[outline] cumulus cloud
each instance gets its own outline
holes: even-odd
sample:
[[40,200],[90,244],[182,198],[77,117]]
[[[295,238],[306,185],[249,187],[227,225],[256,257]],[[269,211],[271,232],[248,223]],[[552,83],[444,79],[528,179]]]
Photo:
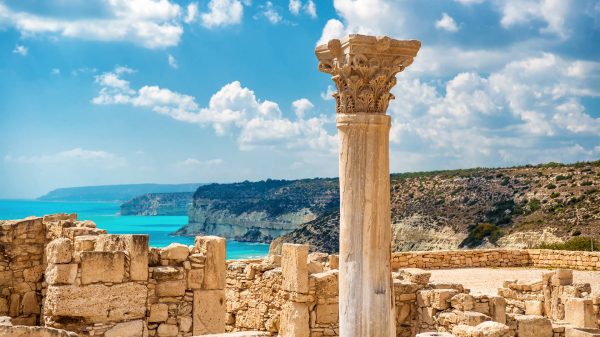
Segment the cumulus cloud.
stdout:
[[443,13],[441,18],[435,23],[435,27],[439,29],[445,30],[449,32],[457,32],[459,29],[454,19],[446,13]]
[[184,160],[177,163],[176,162],[176,166],[185,167],[195,168],[202,167],[212,167],[220,165],[224,162],[221,158],[210,159],[208,160],[201,160],[194,158],[188,158]]
[[201,19],[202,25],[208,28],[213,28],[226,26],[240,23],[243,16],[243,3],[239,0],[211,0],[208,4],[209,11],[201,14]]
[[495,2],[502,12],[501,25],[509,29],[511,26],[527,24],[534,20],[540,20],[545,22],[547,26],[540,31],[556,34],[564,38],[568,36],[570,32],[566,25],[566,19],[569,13],[571,6],[571,0],[504,0]]
[[26,56],[28,53],[28,48],[22,45],[16,45],[14,49],[13,48],[13,53],[18,54],[22,56]]
[[148,48],[162,48],[177,45],[183,32],[179,19],[181,12],[180,6],[168,0],[109,0],[101,4],[104,15],[92,18],[70,19],[56,16],[44,16],[22,11],[15,11],[0,2],[0,15],[5,23],[16,28],[25,36],[44,34],[87,40],[102,41],[126,41],[136,43]]
[[290,0],[289,3],[288,8],[290,12],[294,15],[298,15],[302,6],[302,2],[299,0]]
[[198,124],[204,126],[211,126],[218,135],[233,134],[237,135],[239,149],[246,150],[261,147],[308,149],[317,149],[332,152],[338,147],[336,137],[329,134],[324,126],[331,121],[322,116],[306,118],[305,113],[313,107],[308,99],[300,99],[292,103],[298,118],[293,119],[285,118],[278,104],[268,100],[259,100],[251,89],[244,87],[237,81],[226,84],[210,98],[207,106],[201,107],[196,101],[194,97],[157,86],[143,86],[138,89],[132,88],[129,82],[121,77],[125,72],[112,71],[97,76],[95,80],[100,87],[98,95],[92,99],[92,104],[103,105],[119,104],[148,109],[182,122]]
[[296,16],[303,12],[312,18],[317,18],[317,10],[315,2],[312,0],[308,0],[304,3],[300,0],[290,0],[289,3],[288,8],[291,13]]
[[[574,63],[556,55],[546,53],[510,62],[501,69],[486,76],[471,72],[459,73],[439,88],[435,83],[425,83],[420,80],[400,77],[397,85],[392,91],[397,99],[390,104],[390,112],[394,120],[390,138],[393,145],[393,151],[402,152],[405,159],[408,153],[415,162],[405,162],[405,167],[396,167],[396,169],[411,169],[435,166],[434,162],[444,161],[448,167],[458,167],[485,165],[501,165],[552,160],[578,160],[595,158],[593,149],[579,144],[580,141],[589,142],[600,135],[600,119],[590,115],[580,101],[582,97],[600,97],[598,72],[591,74],[584,81],[571,75],[568,65]],[[568,156],[563,152],[569,148]]]
[[267,1],[261,8],[262,10],[259,16],[261,16],[265,18],[272,24],[277,24],[282,22],[283,18],[271,1]]
[[198,2],[194,2],[189,4],[188,3],[186,15],[184,19],[184,22],[189,24],[195,22],[197,19],[199,13],[198,8]]

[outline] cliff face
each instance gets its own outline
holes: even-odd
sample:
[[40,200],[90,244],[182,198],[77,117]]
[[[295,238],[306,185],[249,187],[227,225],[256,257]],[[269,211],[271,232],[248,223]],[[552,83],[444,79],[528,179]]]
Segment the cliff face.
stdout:
[[188,214],[188,210],[192,202],[193,193],[185,193],[154,193],[142,195],[134,198],[126,202],[120,206],[120,215],[156,216],[175,216],[179,215],[184,216]]
[[189,213],[189,224],[176,232],[177,235],[192,235],[203,234],[216,235],[239,241],[269,242],[274,238],[285,234],[295,229],[301,224],[308,222],[339,207],[339,195],[337,179],[307,179],[290,181],[280,180],[270,180],[258,182],[246,182],[231,184],[213,184],[199,187],[193,197],[193,201]]
[[[398,174],[392,175],[391,188],[391,214],[393,237],[392,245],[394,251],[499,247],[525,248],[565,240],[573,236],[584,235],[600,239],[600,161],[567,165],[553,163],[536,166],[496,169],[476,169]],[[275,240],[272,249],[278,250],[282,242],[309,243],[312,250],[337,251],[338,230],[339,222],[323,224],[318,219],[301,226],[296,230]]]

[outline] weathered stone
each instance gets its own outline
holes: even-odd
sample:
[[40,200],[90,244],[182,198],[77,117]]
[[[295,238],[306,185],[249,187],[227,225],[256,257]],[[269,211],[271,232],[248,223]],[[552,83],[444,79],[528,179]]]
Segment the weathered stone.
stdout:
[[178,280],[182,279],[184,274],[184,270],[182,267],[164,266],[160,266],[153,269],[152,277],[157,280],[161,281],[168,280]]
[[133,234],[123,235],[117,235],[108,234],[99,236],[95,245],[95,251],[126,251],[129,255],[130,265],[129,269],[130,275],[130,279],[136,281],[146,281],[148,277],[149,256],[148,235]]
[[491,303],[492,315],[493,320],[500,323],[505,324],[506,324],[506,301],[503,297],[497,296],[495,296],[490,298]]
[[315,286],[315,291],[319,296],[327,298],[328,297],[336,297],[338,294],[338,270],[331,270],[325,272],[313,274],[310,275],[310,281],[314,280]]
[[536,315],[543,316],[544,311],[543,307],[543,303],[541,301],[533,300],[528,300],[524,302],[525,304],[525,314],[528,315]]
[[176,324],[169,324],[163,323],[158,326],[157,332],[157,336],[160,337],[174,337],[178,336],[179,330]]
[[337,255],[329,255],[328,265],[330,269],[338,269],[339,267],[339,256]]
[[282,273],[283,277],[282,286],[284,290],[300,293],[308,293],[308,267],[307,263],[308,249],[308,245],[303,245],[284,243],[282,249]]
[[202,288],[203,281],[204,277],[204,270],[202,269],[192,269],[188,271],[187,276],[187,288],[196,290]]
[[42,265],[37,265],[30,268],[23,270],[23,277],[25,282],[29,282],[34,283],[38,282],[42,279],[43,273],[43,269]]
[[320,304],[316,306],[316,322],[319,324],[336,324],[338,321],[338,303],[332,304]]
[[193,298],[193,335],[202,335],[212,333],[221,333],[225,331],[225,303],[224,290],[195,290]]
[[74,243],[74,251],[76,252],[89,251],[94,251],[95,249],[95,245],[99,237],[100,236],[91,235],[87,236],[79,236],[75,238]]
[[166,321],[168,318],[168,305],[163,303],[155,303],[157,304],[152,304],[150,307],[150,313],[148,318],[148,322],[153,323]]
[[[287,302],[282,309],[280,335],[282,337],[309,337],[310,333],[309,322],[309,313],[307,303]],[[283,258],[285,261],[285,243],[282,251],[284,252]]]
[[423,285],[427,285],[431,276],[431,273],[417,268],[405,268],[398,271],[402,278],[411,282]]
[[160,297],[176,297],[185,295],[186,287],[186,280],[182,279],[181,280],[163,281],[159,282],[156,287],[156,295]]
[[469,311],[473,309],[474,305],[474,297],[468,294],[460,293],[455,295],[450,299],[451,306],[456,309],[463,311]]
[[72,258],[72,252],[73,248],[71,240],[67,238],[59,238],[51,241],[46,247],[46,255],[48,263],[70,263]]
[[185,245],[178,243],[172,243],[167,246],[161,249],[160,254],[161,259],[165,259],[172,260],[177,262],[181,262],[185,261],[188,257],[190,252],[189,251],[189,247]]
[[116,324],[115,326],[105,332],[104,337],[143,337],[144,327],[144,322],[141,320],[136,320],[132,321],[126,322]]
[[224,238],[213,236],[197,236],[195,239],[195,247],[206,256],[205,263],[203,285],[203,289],[209,290],[214,289],[225,289],[226,273],[226,241]]
[[74,263],[72,264],[49,264],[46,270],[45,277],[46,282],[50,285],[67,284],[73,284],[76,278],[78,269],[78,265]]
[[8,314],[9,310],[8,300],[6,298],[2,297],[0,297],[0,316]]
[[118,321],[138,319],[145,317],[146,313],[147,287],[143,285],[131,282],[106,286],[102,284],[94,284],[82,286],[49,286],[46,293],[45,308],[45,315],[51,317],[68,317],[70,316],[81,317],[90,321],[99,322]]
[[184,316],[179,318],[179,327],[180,331],[185,333],[191,331],[193,322],[192,318],[188,316]]
[[581,328],[597,328],[597,319],[594,310],[593,303],[591,299],[578,298],[569,298],[565,304],[565,321],[571,323],[573,326]]
[[517,322],[517,333],[519,337],[540,337],[553,336],[553,331],[551,321],[547,318],[541,316],[531,315],[516,315],[515,319]]
[[458,291],[451,289],[433,289],[432,307],[439,310],[444,310],[450,307],[450,299],[456,295]]
[[23,297],[21,305],[22,305],[22,310],[23,314],[39,314],[40,312],[40,305],[38,300],[38,296],[35,291],[30,291],[26,293],[25,293]]
[[81,253],[81,280],[82,284],[87,284],[99,282],[118,283],[123,282],[125,274],[125,263],[126,257],[124,252],[120,251],[115,252],[95,251],[85,251]]
[[15,325],[17,326],[5,325],[0,325],[0,336],[13,337],[77,337],[77,334],[69,331],[53,328],[46,327]]

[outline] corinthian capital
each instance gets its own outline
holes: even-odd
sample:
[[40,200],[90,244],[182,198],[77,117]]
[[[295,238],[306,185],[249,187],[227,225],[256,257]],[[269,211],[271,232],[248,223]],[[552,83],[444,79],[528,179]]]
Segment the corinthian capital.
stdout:
[[412,40],[405,41],[392,39],[388,37],[379,37],[359,35],[350,35],[341,41],[337,39],[330,40],[327,44],[318,46],[315,51],[319,63],[318,70],[330,74],[337,88],[337,92],[333,95],[336,101],[336,109],[339,114],[361,113],[368,114],[385,114],[390,100],[395,97],[389,92],[396,83],[396,74],[402,71],[412,63],[421,45],[420,41]]

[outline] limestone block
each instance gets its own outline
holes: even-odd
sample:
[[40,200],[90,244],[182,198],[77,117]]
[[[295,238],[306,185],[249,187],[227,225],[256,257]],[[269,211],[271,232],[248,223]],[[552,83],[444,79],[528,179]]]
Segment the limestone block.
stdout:
[[0,325],[0,336],[13,337],[78,337],[78,334],[68,331],[59,329],[44,327],[32,326],[14,325],[16,326],[8,325]]
[[42,265],[37,265],[30,268],[23,270],[23,277],[25,282],[28,282],[35,283],[40,281],[42,277],[43,273],[43,269]]
[[63,228],[63,235],[73,240],[77,237],[79,236],[96,235],[106,234],[108,232],[107,231],[103,229],[84,227],[72,227],[68,228]]
[[46,255],[48,263],[70,263],[72,258],[72,252],[73,248],[72,241],[67,238],[59,238],[51,241],[46,247]]
[[74,263],[72,264],[49,264],[46,270],[45,277],[46,282],[50,285],[67,284],[74,284],[77,275],[78,265]]
[[173,260],[177,262],[181,262],[185,261],[188,257],[190,252],[189,251],[189,247],[185,245],[178,243],[173,243],[161,249],[160,254],[161,259]]
[[51,317],[67,317],[71,316],[80,317],[90,321],[101,323],[102,322],[131,320],[144,318],[146,315],[146,304],[148,291],[146,286],[131,282],[108,286],[101,284],[94,284],[82,286],[50,286],[47,288],[45,301],[45,315]]
[[544,312],[543,308],[543,304],[541,301],[533,300],[527,300],[524,302],[525,306],[525,314],[528,315],[536,315],[543,316],[543,312]]
[[587,329],[581,328],[567,327],[565,330],[565,337],[600,337],[600,330],[598,329]]
[[160,297],[176,297],[185,295],[186,287],[186,282],[185,278],[180,280],[161,281],[157,284],[156,289],[156,295]]
[[285,243],[282,247],[282,273],[283,277],[282,284],[282,289],[300,293],[308,293],[308,266],[307,262],[308,250],[308,245],[291,244]]
[[193,298],[193,335],[202,335],[212,333],[221,333],[225,332],[225,317],[226,313],[225,304],[225,295],[224,290],[195,290]]
[[124,252],[120,251],[115,252],[95,251],[85,251],[81,253],[81,282],[83,285],[98,282],[119,283],[123,282],[125,275],[125,263],[126,257]]
[[520,337],[546,337],[553,336],[553,331],[551,321],[547,318],[541,316],[531,315],[515,315],[515,319],[517,323],[517,335]]
[[314,261],[312,261],[307,264],[308,273],[310,274],[319,273],[324,271],[324,266],[320,262]]
[[470,311],[465,311],[463,312],[457,312],[458,317],[457,320],[458,323],[471,326],[476,326],[483,322],[490,320],[490,317],[484,314],[478,312]]
[[0,297],[0,316],[3,316],[8,314],[9,310],[8,300],[6,298],[2,297]]
[[332,304],[318,304],[316,307],[316,324],[337,324],[339,315],[338,314],[339,306],[336,302]]
[[338,270],[331,270],[326,272],[318,273],[310,275],[310,279],[314,280],[315,288],[315,292],[317,296],[327,298],[336,297],[338,294]]
[[124,322],[116,324],[115,326],[105,332],[104,337],[143,337],[144,329],[144,322],[141,320],[133,320],[135,321]]
[[111,235],[108,234],[99,236],[95,245],[95,251],[128,251],[130,262],[130,279],[136,281],[146,281],[148,277],[149,256],[148,235]]
[[560,286],[571,285],[573,282],[573,271],[569,269],[559,269],[554,272],[554,274],[551,279],[551,284],[555,286]]
[[444,310],[450,307],[450,299],[456,295],[458,291],[451,289],[434,289],[433,292],[432,303],[432,307],[439,310]]
[[[291,302],[287,302],[282,309],[280,329],[280,337],[310,337],[309,320],[309,311],[306,303]],[[283,258],[285,261],[285,243],[282,251],[284,252]],[[283,261],[282,264],[286,264]]]
[[202,269],[192,269],[188,271],[187,276],[187,288],[196,290],[202,288],[203,281],[204,277],[204,270]]
[[397,314],[396,317],[396,321],[399,325],[405,322],[409,316],[411,312],[411,305],[408,303],[402,303],[404,304],[399,304],[396,306],[396,310]]
[[491,304],[491,310],[492,310],[491,314],[494,321],[504,324],[506,324],[506,301],[503,297],[499,296],[495,296],[490,298]]
[[184,274],[184,270],[182,267],[164,266],[157,267],[153,267],[152,278],[160,281],[171,280],[179,280],[183,278]]
[[329,257],[328,264],[330,269],[338,269],[339,267],[339,255],[329,255]]
[[474,328],[479,332],[481,337],[506,337],[510,336],[510,329],[507,325],[500,323],[492,321],[488,321],[481,323]]
[[20,306],[21,298],[19,294],[15,293],[14,293],[10,295],[9,308],[9,316],[14,317],[15,317],[19,316],[20,310]]
[[157,336],[160,337],[177,337],[179,332],[178,326],[174,324],[171,324],[163,323],[158,326],[157,332]]
[[168,318],[168,305],[163,303],[155,303],[157,304],[152,304],[150,307],[150,314],[148,318],[148,322],[150,323],[163,322],[167,320]]
[[25,293],[23,297],[21,305],[22,305],[22,313],[25,314],[39,314],[40,312],[40,306],[36,292],[32,291],[28,291],[30,292]]
[[450,299],[451,306],[456,309],[458,310],[465,311],[469,311],[473,309],[474,305],[474,297],[468,294],[460,293],[455,295]]
[[195,248],[205,255],[205,263],[203,285],[203,289],[209,290],[214,289],[225,289],[226,273],[226,241],[224,238],[213,236],[198,236],[195,240]]
[[422,308],[421,309],[421,321],[428,325],[433,325],[435,321],[435,317],[434,317],[437,312],[437,310],[431,307],[424,307]]
[[486,315],[490,315],[490,307],[488,302],[487,301],[485,302],[476,301],[472,310],[472,311],[479,312]]
[[565,321],[569,322],[574,326],[580,328],[597,328],[597,320],[594,313],[593,307],[593,303],[591,299],[577,298],[568,298],[565,304]]
[[88,236],[79,236],[75,238],[74,245],[74,252],[90,251],[94,251],[95,249],[95,245],[98,238],[98,236],[90,235]]
[[405,268],[398,271],[402,278],[411,282],[423,285],[427,285],[431,276],[431,273],[417,268]]
[[180,317],[178,322],[180,331],[184,333],[189,332],[191,331],[193,322],[192,318],[188,316],[183,316],[185,317]]

